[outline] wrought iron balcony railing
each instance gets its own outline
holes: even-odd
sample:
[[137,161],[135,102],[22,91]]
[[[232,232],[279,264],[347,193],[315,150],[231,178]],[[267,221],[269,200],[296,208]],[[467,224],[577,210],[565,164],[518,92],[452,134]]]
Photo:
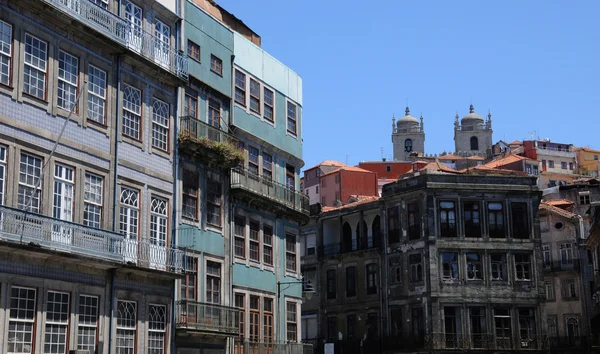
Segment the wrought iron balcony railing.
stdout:
[[126,264],[130,264],[145,268],[173,272],[183,272],[184,251],[168,247],[157,240],[144,240],[132,239],[119,234],[37,214],[11,208],[4,206],[0,206],[0,238],[11,241],[26,244],[35,244],[45,248],[66,253]]
[[346,244],[342,242],[327,244],[319,247],[320,251],[319,256],[327,257],[334,256],[340,254],[354,252],[362,250],[374,249],[379,248],[379,243],[376,238],[371,239],[365,238],[361,238],[359,243],[354,242]]
[[307,343],[285,342],[287,343],[277,342],[268,342],[242,341],[236,338],[234,349],[234,354],[312,354],[315,352],[312,344]]
[[208,124],[190,116],[180,117],[179,136],[179,148],[186,151],[195,158],[202,159],[221,168],[227,169],[243,162],[245,157],[243,152],[239,146],[239,140],[232,135],[222,130],[218,127]]
[[293,190],[282,184],[275,182],[270,179],[255,174],[247,170],[240,168],[233,168],[231,171],[231,189],[243,189],[262,196],[303,214],[309,215],[309,198],[304,194],[298,191]]
[[239,335],[239,319],[240,311],[236,308],[188,300],[181,300],[177,302],[177,328],[184,329],[211,332],[235,336]]
[[188,58],[181,52],[172,47],[166,42],[155,36],[150,33],[145,32],[141,27],[130,22],[114,14],[108,10],[88,0],[42,0],[57,9],[114,41],[147,59],[162,67],[173,74],[183,79],[188,79]]
[[512,336],[508,334],[504,337],[493,334],[486,333],[474,334],[448,333],[433,333],[425,337],[425,347],[432,349],[502,349],[506,350],[511,349],[542,349],[548,346],[547,337],[524,337]]
[[222,130],[218,127],[210,125],[191,116],[180,117],[180,123],[179,128],[181,136],[197,141],[205,139],[215,142],[227,142],[236,147],[239,145],[239,140],[234,136]]
[[550,272],[573,271],[580,271],[580,259],[571,259],[567,261],[560,260],[562,261],[555,261],[549,262],[544,264],[544,269],[546,272]]

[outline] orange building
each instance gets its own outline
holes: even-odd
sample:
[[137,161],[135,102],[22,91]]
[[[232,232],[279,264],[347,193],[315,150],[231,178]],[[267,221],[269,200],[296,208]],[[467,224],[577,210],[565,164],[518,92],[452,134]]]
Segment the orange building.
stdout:
[[584,175],[594,177],[598,177],[600,174],[600,150],[596,150],[589,148],[576,148],[575,150],[577,155],[578,167],[578,173]]

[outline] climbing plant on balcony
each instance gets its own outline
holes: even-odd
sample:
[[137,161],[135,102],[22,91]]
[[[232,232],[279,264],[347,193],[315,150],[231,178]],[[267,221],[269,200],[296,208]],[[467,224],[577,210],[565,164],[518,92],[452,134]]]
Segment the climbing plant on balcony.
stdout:
[[237,165],[241,163],[245,160],[245,156],[242,150],[239,149],[235,141],[226,140],[222,141],[216,141],[207,137],[195,138],[185,134],[180,134],[179,138],[180,144],[191,145],[196,145],[197,148],[193,149],[186,149],[194,156],[207,159],[209,163],[216,167],[225,168],[229,168]]

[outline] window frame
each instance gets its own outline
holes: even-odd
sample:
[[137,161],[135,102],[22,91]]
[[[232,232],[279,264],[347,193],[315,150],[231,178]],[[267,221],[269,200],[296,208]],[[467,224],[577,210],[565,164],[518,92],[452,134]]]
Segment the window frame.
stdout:
[[[61,82],[68,87],[73,89],[72,97],[74,102],[67,102],[72,104],[74,108],[73,112],[78,114],[79,108],[77,102],[77,96],[79,87],[80,67],[80,59],[76,56],[62,49],[59,49],[57,64],[57,68],[56,77],[57,77],[56,96],[57,97],[56,104],[57,107],[68,112],[70,112],[72,108],[67,107],[60,105],[61,99],[66,102],[68,99],[65,97],[61,97],[60,92],[61,92]],[[65,67],[68,65],[66,61],[61,58],[61,55],[74,61],[75,65],[75,74],[74,83],[69,81],[66,77],[61,77],[61,62],[64,62]],[[65,88],[62,88],[62,92],[67,92]],[[63,71],[67,74],[67,69]]]
[[[507,282],[509,279],[508,275],[507,262],[507,257],[506,253],[489,253],[490,267],[490,277],[492,282]],[[499,276],[494,276],[495,273]],[[499,256],[499,260],[497,259]]]
[[211,72],[212,72],[222,77],[223,75],[223,63],[222,59],[221,59],[212,53],[211,54],[211,63],[210,68]]
[[[249,77],[249,107],[250,111],[259,115],[263,114],[262,113],[261,100],[261,83],[257,80],[252,77]],[[255,105],[256,109],[252,107]],[[253,95],[253,90],[255,92]]]
[[[264,265],[271,267],[274,265],[274,256],[273,252],[274,246],[274,228],[271,224],[263,223],[262,232],[262,242],[263,258],[262,260]],[[266,229],[270,229],[270,232],[266,232]],[[271,261],[266,261],[268,257]],[[271,239],[267,242],[268,237]]]
[[[291,135],[295,137],[297,137],[298,127],[298,118],[297,120],[298,114],[298,106],[294,103],[288,100],[286,102],[286,116],[287,118],[286,123],[286,133]],[[294,131],[290,130],[290,122],[293,122]],[[289,115],[293,110],[293,116]],[[293,107],[292,111],[290,108]]]
[[273,156],[270,154],[263,151],[262,154],[262,176],[270,181],[274,180],[273,179]]
[[248,171],[255,175],[256,176],[260,176],[260,149],[251,145],[248,145]]
[[[506,238],[506,228],[505,205],[503,202],[497,201],[489,201],[486,206],[486,215],[488,223],[488,229],[489,237],[499,239]],[[500,204],[501,208],[500,210],[489,209],[491,205],[495,205]],[[495,221],[492,224],[492,215]],[[501,219],[500,223],[497,222]],[[496,225],[493,228],[492,225]],[[500,217],[500,219],[497,218]]]
[[352,298],[357,296],[357,277],[356,266],[348,266],[345,270],[345,277],[346,287],[345,285],[346,298]]
[[150,211],[150,236],[149,241],[152,245],[156,245],[160,247],[166,247],[169,243],[169,199],[152,194],[151,196]]
[[374,295],[378,293],[378,267],[377,263],[370,263],[365,266],[366,293],[368,295]]
[[511,229],[512,237],[518,239],[530,239],[529,230],[529,208],[527,202],[511,202]]
[[[18,193],[17,204],[19,209],[23,209],[26,205],[28,211],[35,213],[40,214],[41,210],[43,194],[42,192],[43,188],[43,182],[42,167],[44,163],[43,158],[25,151],[20,151],[19,168]],[[27,171],[27,166],[33,166],[33,170],[34,174],[31,175],[33,184],[29,184],[27,181],[29,174]],[[32,203],[22,204],[19,200],[21,195],[23,195],[23,202],[32,199]],[[30,165],[29,161],[34,162],[39,161],[39,164]],[[26,167],[24,172],[22,169],[24,162]],[[39,175],[36,176],[35,172],[39,170]],[[22,182],[22,177],[25,177],[25,182]],[[32,204],[37,200],[37,206]],[[22,161],[25,157],[26,161]],[[35,190],[37,184],[37,192]]]
[[[115,347],[118,352],[119,350],[118,344],[119,342],[119,331],[121,331],[122,335],[126,333],[132,334],[133,341],[133,348],[127,347],[122,348],[128,349],[132,349],[135,354],[137,347],[137,342],[136,340],[138,332],[138,328],[137,326],[139,318],[138,317],[138,303],[135,301],[121,299],[117,299],[115,319],[115,329],[116,333],[115,337],[116,341]],[[134,308],[133,316],[134,315],[133,319],[123,317],[123,320],[119,317],[120,315],[120,303],[127,303]],[[135,327],[120,325],[120,320],[122,321],[129,321],[133,320]]]
[[[223,219],[222,211],[223,203],[223,184],[219,176],[211,172],[205,172],[206,186],[206,210],[205,214],[207,224],[214,227],[221,228],[223,223],[222,219]],[[216,219],[218,222],[218,224],[211,221],[213,217],[208,217],[211,215],[217,216]],[[218,211],[218,215],[214,211]]]
[[[298,272],[298,264],[297,239],[297,235],[290,232],[286,232],[286,237],[285,241],[286,247],[286,272],[294,273],[294,274]],[[293,268],[291,269],[287,267],[291,264],[287,257],[293,257]],[[293,243],[290,241],[293,236]]]
[[[289,299],[286,303],[286,341],[289,343],[293,343],[298,342],[298,303],[294,301],[289,301]],[[289,311],[292,307],[295,311]],[[290,329],[292,326],[293,330]],[[290,337],[289,335],[294,334]]]
[[[247,74],[236,68],[234,74],[234,102],[240,105],[245,108],[247,105],[246,100],[247,102]],[[243,102],[238,100],[238,95],[242,95],[240,96],[243,97]],[[243,88],[241,85],[243,82]]]
[[470,238],[479,238],[483,237],[482,233],[481,206],[480,201],[465,201],[462,203],[463,209],[463,217],[464,231],[465,237]]
[[[440,230],[440,237],[447,238],[454,238],[458,237],[457,230],[457,222],[456,201],[452,200],[444,200],[439,202],[439,206],[440,214],[439,218]],[[450,208],[449,204],[453,205]]]
[[[251,217],[250,217],[248,221],[249,237],[248,236],[249,242],[249,257],[248,257],[251,262],[257,263],[261,263],[261,232],[260,221]],[[253,257],[253,244],[255,247],[255,257]]]
[[0,42],[0,58],[3,56],[8,58],[7,61],[7,65],[8,71],[6,77],[7,77],[6,82],[2,82],[2,75],[0,70],[0,85],[7,87],[11,87],[12,83],[12,79],[13,59],[14,28],[12,24],[4,20],[0,19],[0,29],[6,26],[9,30],[8,36],[10,41],[7,44],[8,48],[8,52],[3,51],[3,46]]
[[[273,124],[275,123],[275,102],[276,104],[275,92],[276,91],[272,90],[265,85],[263,85],[263,115],[262,115],[265,120]],[[267,114],[267,110],[271,112],[271,117],[269,118]],[[270,92],[270,99],[267,99],[267,92]],[[266,102],[270,100],[270,103]]]
[[[88,64],[88,69],[87,76],[88,80],[87,91],[88,96],[87,99],[87,121],[106,127],[107,123],[106,117],[107,105],[108,77],[108,72],[102,69],[97,66],[92,64]],[[99,101],[100,99],[103,112],[101,117],[103,121],[99,121],[93,118],[90,112],[91,97],[96,97]],[[92,78],[93,76],[91,71],[96,71],[104,74],[104,79],[98,78],[98,80],[103,80],[104,86],[97,85]],[[102,95],[95,91],[101,91],[104,93]],[[98,87],[98,89],[93,89],[93,87]]]
[[[198,100],[197,95],[193,95],[189,92],[186,91],[186,92],[184,96],[184,112],[187,117],[191,117],[197,120],[198,116]],[[193,111],[190,111],[190,103],[194,103]],[[191,116],[190,113],[194,113]]]
[[326,272],[326,299],[329,300],[335,300],[337,297],[337,273],[335,269],[328,269]]
[[[80,293],[78,297],[77,320],[77,327],[75,337],[76,335],[77,350],[90,350],[90,345],[92,350],[96,351],[98,346],[99,332],[99,320],[100,296],[95,295]],[[80,329],[93,329],[94,335],[92,344],[88,343],[81,343],[85,341],[79,339],[81,335],[86,335],[86,333],[81,332]],[[82,306],[91,308],[95,310],[95,320],[93,325],[82,319],[82,317],[90,317],[94,316],[93,314],[89,314],[82,310]],[[95,299],[96,303],[95,306],[89,306],[89,302],[83,301],[82,298]]]
[[[519,253],[515,253],[513,257],[515,268],[515,281],[533,281],[533,277],[531,259],[531,254]],[[528,257],[526,262],[523,257]],[[519,273],[522,273],[520,277]]]
[[442,280],[447,281],[455,281],[460,279],[460,274],[459,259],[458,252],[447,251],[449,252],[442,252],[440,258],[442,265],[441,270],[442,268]]
[[387,208],[388,222],[388,244],[399,243],[402,237],[401,232],[401,222],[399,210],[399,206],[396,206]]
[[[168,312],[167,306],[163,304],[150,303],[148,304],[147,323],[147,350],[153,353],[157,353],[156,349],[157,350],[162,349],[163,354],[166,352],[166,347],[168,342],[167,331],[168,315],[167,310]],[[163,317],[163,321],[152,321],[152,315],[153,313],[152,308],[162,308]],[[154,343],[157,339],[162,341],[162,347],[150,347],[151,343]],[[164,326],[161,328],[155,326],[160,326],[160,325]],[[153,329],[153,322],[155,327]],[[155,337],[151,336],[153,333]]]
[[[189,39],[187,41],[187,56],[193,60],[199,63],[201,63],[201,49],[200,45],[196,43]],[[197,47],[197,55],[194,54],[196,54],[195,50]]]
[[[247,220],[246,216],[235,214],[234,217],[234,258],[243,259],[245,260],[247,256],[246,236],[246,232]],[[242,227],[239,229],[242,230],[242,234],[237,234],[238,227]],[[238,224],[239,220],[243,220],[243,225],[242,223]],[[241,242],[242,248],[239,248],[239,242]],[[242,249],[241,250],[241,254],[238,254],[238,250]]]
[[[423,276],[423,256],[419,253],[414,254],[410,254],[408,258],[409,270],[410,268],[409,281],[411,283],[416,283],[424,281]],[[414,263],[413,264],[413,260],[416,260],[416,257],[418,257],[418,262]]]
[[[125,137],[130,138],[136,141],[142,141],[143,124],[142,120],[143,114],[143,91],[135,87],[124,82],[124,86],[122,94],[122,111],[121,134]],[[130,89],[133,95],[133,93],[137,92],[139,97],[137,103],[132,101],[127,105],[128,100],[126,96],[126,90]],[[129,130],[134,131],[134,127],[126,127],[126,120],[135,126],[137,121],[137,137],[125,131]],[[139,109],[135,110],[136,105]],[[129,108],[125,106],[132,106]]]
[[[48,89],[48,71],[49,49],[49,43],[43,40],[39,37],[33,35],[25,31],[23,44],[24,48],[23,50],[24,54],[23,65],[23,92],[26,96],[30,97],[44,101],[47,101]],[[25,76],[27,75],[25,66],[31,67],[31,70],[36,70],[40,73],[43,73],[43,93],[42,98],[36,94],[26,91],[26,81]],[[42,68],[35,65],[31,63],[27,63],[27,59],[26,59],[28,55],[34,58],[32,53],[27,54],[27,38],[30,37],[36,40],[40,43],[45,45],[45,49],[43,51],[40,49],[36,49],[41,53],[42,51],[45,55],[45,58],[39,57],[35,57],[39,61],[44,61],[44,67]],[[36,91],[40,89],[36,87]]]
[[[222,288],[223,284],[223,263],[216,260],[210,259],[205,259],[204,290],[204,302],[211,304],[217,305],[221,305],[223,301],[223,292]],[[209,269],[217,269],[217,272],[209,272]],[[218,300],[215,303],[215,298]]]
[[466,269],[466,279],[469,281],[484,281],[484,258],[482,253],[478,252],[466,252],[465,257],[466,263],[465,261]]
[[421,237],[421,225],[420,208],[420,204],[417,200],[413,202],[409,203],[408,202],[406,207],[407,219],[407,232],[408,240],[419,240]]
[[[16,326],[13,327],[15,333],[29,333],[30,338],[30,342],[22,341],[17,343],[13,342],[14,343],[7,342],[6,345],[7,351],[10,352],[10,344],[19,344],[28,345],[32,348],[32,352],[36,352],[36,344],[37,340],[36,331],[38,316],[37,312],[38,300],[38,289],[30,287],[26,287],[17,285],[12,285],[10,288],[5,316],[8,323],[8,327],[6,331],[8,338],[18,337],[15,335],[11,336],[11,323],[24,324],[31,324],[31,329],[29,332],[19,331]],[[22,298],[21,293],[17,293],[16,307],[13,307],[13,290],[21,291],[21,290],[26,292],[27,297],[24,297],[26,302],[32,302],[34,308],[30,309],[26,306],[24,311],[27,318],[18,315],[16,318],[12,318],[13,309],[16,309],[16,313],[20,312],[22,301],[18,300]],[[34,297],[28,297],[32,293]]]
[[[182,218],[186,220],[194,221],[195,222],[199,220],[199,210],[198,206],[199,192],[199,184],[200,176],[199,172],[195,169],[189,169],[183,168],[182,181]],[[193,216],[186,214],[187,207],[191,206],[191,204],[185,203],[186,199],[193,200],[194,202],[194,214]],[[190,190],[194,190],[196,194],[187,193],[187,186]],[[186,182],[192,182],[192,180],[196,181],[189,187]]]
[[[170,105],[166,102],[154,97],[152,105],[152,116],[151,141],[151,145],[153,149],[157,149],[164,152],[169,153],[170,149]],[[162,106],[163,110],[166,106],[166,116],[159,116],[156,112],[161,110],[157,109],[157,104]],[[155,138],[155,133],[160,135],[164,137],[164,140],[159,140]],[[164,148],[155,144],[155,140],[159,141],[159,142],[164,144]],[[158,119],[163,119],[163,122],[159,122]],[[166,121],[166,126],[164,122],[164,121]]]

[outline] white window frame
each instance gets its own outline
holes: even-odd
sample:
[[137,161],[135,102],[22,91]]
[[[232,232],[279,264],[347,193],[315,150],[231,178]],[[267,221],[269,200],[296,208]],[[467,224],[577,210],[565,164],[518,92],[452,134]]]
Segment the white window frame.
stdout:
[[153,104],[152,125],[152,147],[164,151],[169,152],[169,104],[161,100],[154,98]]
[[6,187],[5,184],[6,178],[7,156],[7,150],[5,146],[1,145],[0,146],[0,205],[4,205],[4,199]]
[[[118,300],[116,306],[116,334],[115,338],[116,342],[115,347],[118,354],[121,349],[127,352],[131,352],[135,353],[136,349],[137,335],[137,302],[126,300]],[[131,340],[132,346],[119,347],[119,343],[125,342],[129,337]],[[133,318],[125,317],[129,313],[122,313],[122,311],[130,311],[133,307]],[[133,320],[134,326],[130,325]],[[122,309],[121,305],[125,306]],[[130,323],[123,323],[126,321]]]
[[[298,342],[301,337],[300,329],[301,327],[301,322],[299,317],[300,313],[298,310],[299,306],[299,302],[291,299],[286,299],[285,304],[285,334],[286,342],[290,342],[294,343]],[[296,339],[291,341],[288,337],[288,327],[289,323],[294,323],[296,327]],[[295,316],[295,321],[293,322],[289,320],[289,316],[288,305],[293,303],[296,309]]]
[[168,200],[153,195],[151,198],[150,233],[150,244],[161,247],[166,247],[168,238]]
[[[11,82],[11,73],[12,49],[13,33],[12,29],[12,25],[7,22],[0,20],[0,84],[8,86]],[[7,70],[4,74],[3,70]]]
[[[224,275],[224,266],[222,261],[217,259],[206,257],[204,263],[204,294],[204,302],[211,304],[218,305],[222,305],[224,298],[224,281],[223,277]],[[210,300],[208,296],[207,297],[209,288],[208,285],[209,281],[209,277],[218,278],[218,302],[214,302],[212,298]],[[219,265],[219,274],[209,273],[208,268],[209,262],[214,263]],[[211,286],[211,295],[214,295],[215,288]]]
[[107,80],[107,72],[95,66],[90,64],[88,68],[88,95],[87,118],[102,125],[106,125],[106,102]]
[[[37,290],[33,288],[17,286],[10,286],[9,302],[7,314],[9,318],[9,325],[7,331],[7,350],[9,353],[14,352],[26,352],[24,347],[32,348],[37,339],[34,336],[35,332],[37,313]],[[11,342],[10,339],[16,337],[17,333],[24,336],[29,333],[30,341],[16,342]],[[19,305],[23,302],[23,298],[25,302],[29,302],[33,301],[33,309],[29,310],[26,308],[22,309]],[[13,313],[12,309],[16,309],[15,313],[20,313],[24,312],[26,316],[19,316],[15,318],[11,317]],[[11,350],[11,345],[20,344],[22,345],[17,348],[22,348],[22,350]],[[12,303],[13,299],[16,299],[17,307],[12,307]],[[18,290],[17,297],[13,297],[13,290]],[[31,325],[30,331],[24,330],[24,326],[28,326]],[[25,293],[26,297],[21,297],[21,291]],[[33,293],[33,298],[29,297]],[[11,327],[15,329],[11,332]],[[20,327],[19,331],[16,327]],[[30,312],[31,316],[27,313]]]
[[[23,82],[24,80],[23,92],[34,97],[44,100],[46,99],[47,85],[48,47],[48,43],[39,38],[28,33],[25,33],[24,48],[24,65]],[[34,56],[33,51],[33,47],[40,55],[38,56]],[[31,41],[31,45],[27,43]],[[31,86],[35,83],[35,87]]]
[[[296,137],[298,136],[298,105],[294,102],[288,99],[286,99],[286,134]],[[289,130],[289,124],[288,122],[291,118],[289,114],[289,106],[292,105],[295,107],[294,112],[294,118],[293,118],[295,127],[295,131],[293,131],[293,132]]]
[[[261,83],[256,79],[250,76],[249,81],[249,105],[250,111],[260,116],[262,112],[263,107],[261,107],[262,103],[261,92]],[[257,92],[257,94],[253,94],[253,84]],[[256,109],[252,109],[253,103],[255,101]]]
[[159,354],[164,354],[167,339],[166,335],[167,321],[167,305],[151,303],[148,306],[148,345],[147,350],[152,353]]
[[59,50],[57,89],[57,106],[67,111],[71,111],[75,105],[76,101],[79,75],[79,59],[64,50]]
[[[248,238],[249,242],[248,251],[248,258],[250,262],[255,263],[261,263],[261,223],[259,219],[250,217],[248,221]],[[251,223],[257,225],[256,235],[253,238],[253,231],[251,227]],[[255,245],[256,254],[256,258],[251,257],[253,253],[252,246]]]
[[[103,187],[104,177],[96,175],[92,173],[87,172],[85,173],[84,192],[84,215],[83,224],[87,226],[98,228],[102,228],[103,204],[103,195],[104,189]],[[89,215],[97,215],[98,219],[97,221],[90,218]]]
[[123,111],[122,134],[136,140],[141,140],[141,115],[142,95],[141,90],[125,83],[123,91]]
[[[248,87],[247,80],[248,82],[248,74],[242,71],[238,68],[234,68],[234,79],[233,77],[234,83],[234,102],[239,105],[245,108],[247,107]],[[237,97],[238,91],[243,92],[243,102],[239,101]],[[240,85],[242,82],[241,80],[238,80],[237,75],[238,71],[243,77],[243,87]]]
[[[263,109],[262,113],[263,119],[269,123],[274,125],[275,124],[276,116],[275,112],[276,112],[275,108],[276,104],[276,97],[275,90],[274,90],[269,87],[265,85],[262,85],[263,90],[262,88],[261,92],[263,96],[263,105],[262,109]],[[271,93],[271,99],[272,99],[270,103],[267,103],[265,92],[268,91]],[[271,111],[271,118],[267,118],[266,114],[265,114],[267,110],[266,107],[269,107]]]
[[74,192],[75,186],[75,169],[66,165],[55,163],[54,168],[53,217],[56,219],[72,222],[73,220]]
[[[79,299],[77,316],[78,320],[77,327],[77,350],[86,350],[94,352],[97,347],[99,315],[99,297],[94,295],[80,294]],[[86,337],[86,340],[81,339]],[[95,300],[95,307],[93,303]]]
[[560,260],[561,264],[573,264],[574,261],[573,244],[568,242],[566,243],[560,243],[559,246]]
[[[300,262],[299,241],[299,235],[290,229],[286,229],[284,234],[285,236],[283,240],[283,244],[285,255],[285,269],[286,275],[296,276],[300,274],[300,267],[299,260]],[[295,270],[288,269],[287,264],[287,255],[292,251],[288,251],[287,244],[287,234],[295,236],[294,249],[293,253],[295,257]]]
[[133,240],[137,240],[139,233],[139,206],[140,194],[139,190],[131,188],[125,186],[121,186],[120,201],[120,216],[125,218],[125,222],[120,221],[120,233],[124,235],[128,239]]
[[[70,320],[70,294],[66,292],[54,291],[49,290],[46,295],[47,297],[45,305],[46,314],[45,319],[45,329],[44,327],[45,341],[47,337],[59,339],[57,342],[45,342],[43,347],[50,346],[50,353],[57,353],[66,351],[68,344],[67,340]],[[51,293],[55,296],[61,296],[57,301],[50,302],[50,297]],[[52,318],[51,313],[56,313],[59,318]],[[66,304],[64,301],[66,296]],[[56,307],[51,306],[55,304]]]
[[[42,179],[42,168],[43,162],[42,158],[30,154],[22,151],[20,155],[19,172],[18,205],[19,209],[23,209],[29,205],[28,211],[36,213],[40,213],[41,200],[42,196],[41,189],[42,191],[42,184],[40,182],[36,192],[34,190],[39,179]],[[29,166],[32,166],[34,172],[31,176],[27,171]],[[29,197],[33,201],[29,204]]]
[[[261,229],[262,239],[261,238],[262,252],[262,257],[261,261],[265,267],[274,267],[275,261],[275,254],[274,250],[276,237],[275,236],[275,229],[273,224],[263,222]],[[270,227],[271,229],[271,241],[267,243],[264,230],[265,226]],[[270,254],[271,262],[267,263],[265,260],[265,256],[268,254],[267,250],[270,249]]]

